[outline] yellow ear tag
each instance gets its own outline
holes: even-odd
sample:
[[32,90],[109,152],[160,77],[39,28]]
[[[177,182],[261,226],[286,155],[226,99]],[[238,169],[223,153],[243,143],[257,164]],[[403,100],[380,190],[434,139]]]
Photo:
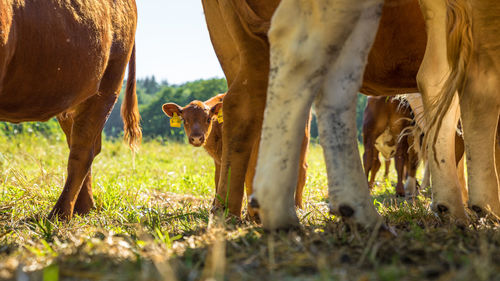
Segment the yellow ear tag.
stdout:
[[218,113],[217,117],[218,123],[223,123],[223,113],[222,108],[221,108]]
[[181,118],[177,115],[178,114],[174,112],[173,115],[174,116],[170,118],[170,127],[174,127],[179,128],[181,127]]

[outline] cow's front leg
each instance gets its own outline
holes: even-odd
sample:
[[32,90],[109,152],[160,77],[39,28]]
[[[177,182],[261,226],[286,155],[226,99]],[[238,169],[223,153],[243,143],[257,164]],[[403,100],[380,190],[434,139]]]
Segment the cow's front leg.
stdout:
[[373,226],[379,218],[371,201],[366,180],[364,176],[357,147],[355,123],[356,93],[359,88],[368,52],[375,35],[381,10],[381,1],[323,1],[305,2],[294,0],[283,0],[275,13],[269,35],[271,46],[271,68],[269,86],[256,175],[254,180],[255,196],[260,207],[259,213],[265,229],[285,228],[299,223],[294,208],[294,188],[297,183],[297,170],[301,144],[304,134],[305,122],[311,103],[322,88],[324,92],[316,100],[321,142],[323,146],[327,165],[330,195],[332,210],[365,226]]

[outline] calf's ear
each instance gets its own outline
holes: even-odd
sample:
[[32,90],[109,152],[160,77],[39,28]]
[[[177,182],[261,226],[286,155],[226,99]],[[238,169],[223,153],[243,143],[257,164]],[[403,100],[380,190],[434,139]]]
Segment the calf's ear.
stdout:
[[164,105],[163,103],[162,109],[165,114],[170,117],[173,117],[174,112],[175,113],[179,116],[182,116],[182,108],[176,104],[174,103],[165,103]]
[[222,108],[223,104],[223,102],[218,102],[218,103],[212,106],[210,110],[211,117],[212,116],[217,115]]

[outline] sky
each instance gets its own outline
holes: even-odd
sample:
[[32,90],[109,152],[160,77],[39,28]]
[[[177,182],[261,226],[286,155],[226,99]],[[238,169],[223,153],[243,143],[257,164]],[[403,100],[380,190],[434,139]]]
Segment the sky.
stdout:
[[201,0],[137,0],[138,20],[136,38],[137,78],[155,75],[157,81],[167,80],[171,84],[178,84],[188,81],[205,78],[222,77],[224,76],[211,44],[202,8]]

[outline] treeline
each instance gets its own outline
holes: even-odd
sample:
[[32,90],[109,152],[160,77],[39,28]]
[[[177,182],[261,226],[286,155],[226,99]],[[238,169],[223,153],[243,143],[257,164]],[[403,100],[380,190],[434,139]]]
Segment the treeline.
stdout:
[[[154,76],[137,80],[137,92],[143,135],[145,140],[152,139],[166,139],[178,141],[184,141],[184,130],[181,128],[170,128],[168,117],[165,116],[161,108],[162,104],[168,102],[173,102],[183,106],[194,100],[199,100],[204,101],[217,94],[227,92],[227,84],[225,79],[217,78],[202,80],[198,80],[178,85],[171,85],[166,81],[162,81],[158,82]],[[37,133],[47,136],[60,135],[62,132],[55,118],[47,122],[31,122],[15,124],[0,122],[0,129],[2,134],[8,136],[14,136],[18,134],[26,134]],[[120,139],[123,135],[123,124],[120,115],[121,104],[123,93],[121,93],[119,99],[114,107],[104,128],[104,135],[109,139]],[[360,137],[363,115],[363,111],[366,104],[366,97],[360,94],[358,100],[357,117],[358,137]],[[313,139],[317,139],[317,124],[314,117],[311,127],[311,135]]]
[[[191,100],[199,100],[204,101],[217,94],[227,92],[227,85],[225,79],[219,78],[204,80],[198,80],[178,85],[169,85],[167,81],[157,82],[154,76],[141,79],[137,80],[137,92],[144,139],[166,138],[174,140],[182,140],[184,135],[184,130],[177,128],[170,128],[168,119],[164,114],[161,108],[163,103],[174,102],[181,106],[186,106]],[[123,124],[120,116],[121,100],[121,94],[119,100],[115,106],[104,128],[104,132],[107,137],[114,138],[123,136]]]

